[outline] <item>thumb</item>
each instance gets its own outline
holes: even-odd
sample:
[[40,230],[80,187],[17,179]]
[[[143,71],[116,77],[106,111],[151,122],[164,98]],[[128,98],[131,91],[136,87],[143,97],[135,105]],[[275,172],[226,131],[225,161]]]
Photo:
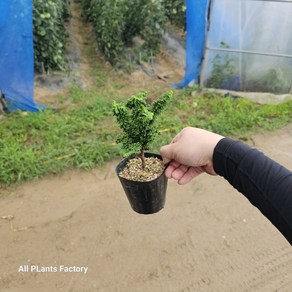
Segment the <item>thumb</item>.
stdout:
[[174,146],[175,144],[173,143],[171,144],[169,144],[161,147],[160,152],[161,155],[164,163],[165,164],[169,162],[174,159]]

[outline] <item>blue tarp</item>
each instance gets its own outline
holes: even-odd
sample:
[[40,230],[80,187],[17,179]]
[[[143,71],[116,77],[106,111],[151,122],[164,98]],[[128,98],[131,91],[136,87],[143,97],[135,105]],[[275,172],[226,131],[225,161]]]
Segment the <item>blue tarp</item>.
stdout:
[[10,109],[19,109],[29,111],[38,111],[39,107],[35,102],[33,97],[34,93],[34,64],[33,41],[32,8],[32,0],[12,0],[6,1],[2,0],[0,3],[0,89],[4,94],[7,100]]
[[186,86],[193,81],[198,82],[204,51],[207,25],[208,9],[210,0],[186,0],[186,27],[187,31],[186,42],[186,66],[184,79],[180,82],[172,85],[177,88],[182,88]]

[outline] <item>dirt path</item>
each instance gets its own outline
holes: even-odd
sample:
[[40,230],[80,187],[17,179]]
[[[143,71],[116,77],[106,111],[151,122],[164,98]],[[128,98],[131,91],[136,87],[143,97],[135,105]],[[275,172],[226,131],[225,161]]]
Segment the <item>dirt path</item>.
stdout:
[[[0,291],[62,291],[153,292],[223,291],[228,292],[259,291],[263,292],[276,291],[292,291],[292,250],[288,243],[270,223],[236,191],[220,177],[215,178],[203,175],[186,186],[180,187],[170,180],[165,209],[154,215],[138,215],[131,210],[114,172],[115,161],[103,169],[89,172],[70,171],[61,176],[50,176],[38,181],[26,183],[10,191],[10,194],[1,199],[0,222]],[[292,169],[292,125],[276,132],[257,135],[253,137],[256,146],[275,159]],[[59,270],[61,265],[67,266],[88,267],[87,273],[67,272]],[[24,272],[26,264],[29,268],[38,265],[39,271],[46,268],[47,272]]]

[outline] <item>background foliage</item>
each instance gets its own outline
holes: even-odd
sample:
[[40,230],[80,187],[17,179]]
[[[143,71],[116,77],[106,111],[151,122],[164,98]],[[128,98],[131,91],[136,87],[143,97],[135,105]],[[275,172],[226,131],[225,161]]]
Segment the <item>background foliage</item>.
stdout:
[[33,17],[34,39],[34,48],[35,68],[38,72],[42,72],[50,70],[63,70],[65,65],[65,47],[67,36],[65,24],[69,17],[69,0],[33,0]]
[[174,25],[179,28],[186,30],[186,9],[185,0],[164,0],[163,3],[165,10],[166,15],[169,21]]
[[136,36],[140,36],[144,42],[142,49],[148,54],[155,54],[159,52],[160,43],[162,32],[166,18],[164,8],[161,0],[138,0],[134,1],[120,0],[78,0],[81,4],[85,18],[92,22],[96,37],[99,49],[103,52],[106,57],[112,64],[116,64],[119,60],[123,50],[127,46],[131,45],[134,37]]
[[[133,39],[138,35],[142,40],[141,48],[144,55],[149,56],[155,55],[159,52],[162,34],[166,21],[168,20],[177,27],[185,29],[186,18],[185,13],[186,8],[184,0],[178,0],[174,1],[166,0],[137,0],[133,1],[121,0],[76,0],[80,3],[85,19],[93,24],[95,34],[98,47],[113,66],[121,60],[124,50],[132,45]],[[66,29],[66,21],[68,21],[70,14],[69,0],[33,0],[33,7],[34,42],[35,60],[35,69],[39,72],[46,72],[52,70],[64,70],[66,66],[65,58],[67,34]]]

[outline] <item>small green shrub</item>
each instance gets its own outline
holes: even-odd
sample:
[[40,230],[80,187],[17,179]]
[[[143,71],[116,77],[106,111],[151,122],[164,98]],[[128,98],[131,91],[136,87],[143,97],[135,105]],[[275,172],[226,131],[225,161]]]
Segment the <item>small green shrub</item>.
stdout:
[[254,88],[258,91],[269,92],[280,94],[286,93],[290,90],[291,85],[289,81],[289,75],[291,76],[291,72],[290,75],[289,72],[284,72],[284,71],[280,69],[270,68],[266,73],[261,79],[257,80],[256,80]]
[[[224,87],[224,85],[228,80],[229,79],[233,79],[235,76],[235,62],[234,58],[227,53],[223,54],[216,54],[212,62],[212,69],[210,78],[208,80],[207,84],[209,87],[216,88],[220,88]],[[220,46],[222,48],[229,48],[229,45],[221,41]]]
[[117,120],[118,125],[122,129],[123,133],[117,140],[118,143],[121,143],[126,155],[135,154],[139,153],[142,161],[142,165],[144,168],[145,164],[144,151],[149,149],[150,145],[158,133],[155,123],[156,120],[172,97],[172,91],[167,91],[162,97],[153,102],[153,104],[148,104],[146,100],[147,98],[147,93],[143,92],[133,96],[124,103],[113,102],[113,113]]

